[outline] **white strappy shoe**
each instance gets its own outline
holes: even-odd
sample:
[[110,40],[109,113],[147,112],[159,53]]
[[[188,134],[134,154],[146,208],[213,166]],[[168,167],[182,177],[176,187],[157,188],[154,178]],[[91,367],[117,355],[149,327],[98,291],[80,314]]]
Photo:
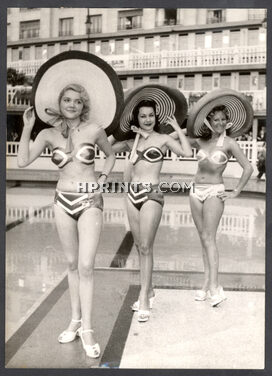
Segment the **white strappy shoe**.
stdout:
[[[132,311],[138,311],[139,309],[139,300],[138,300],[136,301],[135,301],[131,307]],[[149,308],[152,309],[154,300],[155,298],[155,296],[154,296],[150,298],[149,299]]]
[[81,339],[83,347],[83,348],[85,351],[87,356],[91,358],[98,358],[100,355],[100,347],[98,343],[97,343],[93,345],[86,345],[82,334],[85,333],[89,332],[93,333],[93,331],[92,329],[82,330],[82,328],[80,328],[79,335]]
[[[81,327],[80,327],[74,331],[70,331],[66,330],[61,333],[58,338],[58,341],[63,344],[71,342],[75,340],[76,336],[77,336],[79,335],[79,331]],[[79,320],[72,319],[71,321],[75,323],[81,323],[81,319]]]
[[145,322],[149,320],[150,316],[150,311],[148,310],[138,310],[138,322]]
[[224,293],[223,287],[221,286],[219,286],[218,289],[218,293],[214,295],[211,295],[210,302],[210,304],[212,307],[216,307],[221,303],[227,299]]
[[197,290],[194,298],[195,301],[205,301],[205,300],[210,298],[210,293],[208,289],[208,291],[202,290]]

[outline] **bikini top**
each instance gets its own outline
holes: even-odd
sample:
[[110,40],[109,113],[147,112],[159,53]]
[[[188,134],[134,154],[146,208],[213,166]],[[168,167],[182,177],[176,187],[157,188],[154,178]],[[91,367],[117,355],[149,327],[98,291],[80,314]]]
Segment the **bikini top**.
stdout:
[[197,154],[196,156],[199,162],[201,162],[207,159],[212,163],[219,165],[222,165],[227,163],[229,158],[228,157],[225,152],[224,152],[220,150],[216,150],[214,151],[210,154],[204,150],[202,149],[200,149]]
[[51,157],[52,162],[56,164],[59,168],[63,168],[64,166],[70,162],[75,158],[79,161],[84,164],[90,165],[94,163],[95,155],[95,148],[93,144],[87,143],[81,143],[73,152],[69,152],[67,153],[64,148],[58,147],[54,148],[52,152],[52,159]]
[[134,161],[133,162],[134,165],[141,160],[144,160],[151,163],[159,162],[159,161],[163,160],[164,156],[163,152],[159,148],[152,146],[142,151],[136,150],[137,156],[136,160]]

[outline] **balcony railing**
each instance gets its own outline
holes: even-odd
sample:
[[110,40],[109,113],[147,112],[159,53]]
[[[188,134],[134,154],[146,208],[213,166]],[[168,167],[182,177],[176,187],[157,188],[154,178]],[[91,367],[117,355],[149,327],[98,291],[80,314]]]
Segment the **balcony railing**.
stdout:
[[177,25],[177,20],[174,18],[169,18],[171,19],[167,19],[156,21],[155,24],[156,27],[167,26],[172,26]]
[[[30,86],[24,87],[26,86],[17,86],[13,87],[8,85],[7,88],[7,108],[19,109],[24,109],[30,105],[30,101],[31,93],[32,88]],[[242,92],[248,99],[250,101],[255,112],[266,111],[266,90],[243,91]],[[189,91],[181,90],[185,96],[190,109],[203,95],[205,95],[208,91]]]
[[[242,46],[235,48],[231,47],[225,48],[188,50],[166,51],[155,53],[148,53],[116,55],[103,55],[103,59],[107,61],[116,71],[133,70],[137,71],[140,70],[161,69],[180,68],[210,67],[219,66],[244,65],[261,64],[266,64],[266,50],[265,46]],[[33,76],[45,60],[35,60],[25,61],[22,60],[14,62],[9,62],[8,66],[28,75]]]
[[[257,150],[263,146],[263,141],[258,142],[254,141],[238,141],[239,146],[243,151],[249,161],[252,162],[254,161],[254,155],[257,155]],[[196,161],[196,149],[193,149],[193,157],[178,157],[173,153],[169,150],[168,150],[163,160],[170,161],[176,161],[189,160]],[[18,152],[19,142],[12,142],[8,141],[7,144],[7,149],[6,155],[11,157],[17,156]],[[95,159],[104,159],[104,154],[100,152],[100,151],[96,146],[95,155]],[[116,154],[116,159],[126,159],[128,154],[129,153],[123,152]],[[47,147],[41,155],[41,157],[51,157],[51,152]],[[230,160],[233,161],[237,161],[233,156]]]

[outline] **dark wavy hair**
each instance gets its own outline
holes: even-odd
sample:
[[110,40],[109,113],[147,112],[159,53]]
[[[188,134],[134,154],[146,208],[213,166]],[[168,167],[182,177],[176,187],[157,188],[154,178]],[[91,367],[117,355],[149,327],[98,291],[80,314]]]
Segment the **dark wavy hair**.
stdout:
[[[219,111],[224,113],[226,117],[226,119],[228,122],[230,118],[228,109],[227,108],[225,105],[221,105],[214,107],[206,117],[209,123],[210,123],[211,119],[215,114],[216,112],[220,112]],[[203,132],[200,138],[208,140],[209,139],[212,137],[212,131],[206,126],[202,128],[203,130]],[[227,136],[229,133],[229,129],[227,129],[226,132]]]
[[154,110],[155,118],[155,122],[154,131],[159,132],[159,121],[158,116],[156,113],[156,102],[152,100],[142,100],[135,106],[132,112],[132,118],[130,122],[130,126],[134,125],[138,127],[139,128],[140,127],[138,119],[140,108],[145,107],[150,107]]

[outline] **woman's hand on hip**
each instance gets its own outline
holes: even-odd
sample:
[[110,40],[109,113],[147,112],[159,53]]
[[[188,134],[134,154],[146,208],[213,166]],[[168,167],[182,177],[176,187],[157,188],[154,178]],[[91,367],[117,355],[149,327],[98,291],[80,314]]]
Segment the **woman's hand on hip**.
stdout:
[[228,192],[224,191],[217,194],[217,197],[221,199],[222,201],[226,201],[225,200],[237,197],[240,194],[236,191],[235,190]]

